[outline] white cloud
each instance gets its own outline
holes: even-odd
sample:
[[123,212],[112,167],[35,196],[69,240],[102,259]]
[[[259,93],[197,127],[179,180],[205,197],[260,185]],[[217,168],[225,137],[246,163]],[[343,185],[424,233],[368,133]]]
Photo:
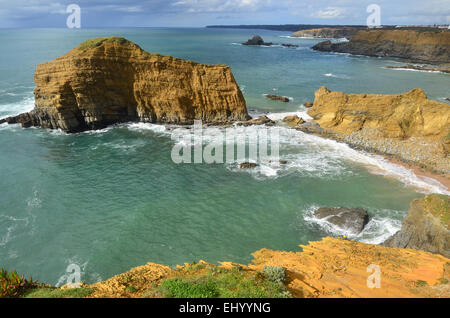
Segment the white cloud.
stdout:
[[311,14],[311,18],[312,17],[323,19],[343,18],[344,16],[345,10],[341,8],[333,7],[327,7],[326,9],[322,10],[318,10],[318,11]]
[[269,6],[273,2],[270,0],[181,0],[181,1],[172,2],[171,6],[184,8],[187,12],[193,13],[210,12],[234,12],[244,10],[252,11],[256,11],[260,10]]

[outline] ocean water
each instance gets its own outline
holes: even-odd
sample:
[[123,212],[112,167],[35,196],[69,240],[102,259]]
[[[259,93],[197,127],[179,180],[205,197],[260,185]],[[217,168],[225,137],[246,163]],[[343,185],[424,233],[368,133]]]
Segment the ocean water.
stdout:
[[[370,212],[371,220],[365,231],[353,239],[378,244],[399,229],[411,200],[432,192],[449,193],[438,182],[416,176],[412,171],[390,163],[378,156],[354,150],[343,144],[279,127],[250,127],[280,133],[280,155],[287,165],[264,161],[260,169],[244,171],[232,164],[174,164],[171,159],[171,151],[176,142],[172,139],[173,127],[132,123],[109,127],[99,131],[68,135],[61,132],[36,128],[24,129],[17,125],[0,125],[0,267],[12,269],[51,284],[65,284],[66,267],[73,263],[82,267],[82,281],[90,283],[107,278],[149,261],[171,265],[202,259],[210,262],[227,261],[246,263],[251,261],[251,253],[261,248],[301,251],[300,245],[324,236],[342,234],[315,220],[311,215],[315,208],[323,206],[364,207]],[[386,65],[400,65],[401,61],[315,52],[310,49],[318,40],[288,38],[289,33],[259,30],[183,29],[150,28],[146,29],[88,29],[74,30],[54,29],[0,30],[0,118],[33,109],[33,75],[36,64],[52,60],[89,38],[112,35],[123,36],[137,43],[145,50],[211,64],[230,64],[252,114],[266,113],[275,120],[289,113],[305,114],[304,102],[313,101],[314,91],[323,85],[333,90],[355,93],[399,93],[418,87],[423,88],[430,98],[441,101],[449,96],[450,76],[445,74],[386,69]],[[239,45],[255,33],[260,34],[268,42],[300,44],[298,49],[278,47],[248,47]],[[270,93],[289,96],[292,102],[284,103],[267,100],[263,95]],[[210,126],[204,130],[206,141],[214,140],[218,135]]]

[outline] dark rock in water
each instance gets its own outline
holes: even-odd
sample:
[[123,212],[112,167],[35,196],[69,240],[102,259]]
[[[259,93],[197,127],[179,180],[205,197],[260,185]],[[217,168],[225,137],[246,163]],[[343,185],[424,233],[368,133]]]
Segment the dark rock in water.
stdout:
[[[275,45],[274,43],[270,42],[264,42],[264,41],[261,36],[257,35],[254,35],[253,38],[250,39],[246,42],[242,43],[243,45],[252,46],[271,46]],[[278,44],[284,47],[293,48],[299,47],[298,45],[292,44]]]
[[237,125],[242,126],[259,125],[263,125],[272,126],[276,123],[273,121],[265,115],[252,119],[248,120],[249,121],[238,122]]
[[303,124],[305,121],[301,118],[296,115],[290,115],[292,116],[287,116],[283,118],[283,122],[287,124],[289,127],[294,128]]
[[279,163],[283,165],[287,164],[289,162],[285,160],[280,160]]
[[296,48],[300,46],[299,45],[291,44],[280,44],[284,47],[292,48]]
[[241,44],[246,45],[255,45],[266,46],[270,46],[274,44],[272,43],[268,43],[264,42],[264,41],[261,36],[257,35],[256,35],[251,39],[250,39],[246,42]]
[[305,107],[309,108],[313,107],[313,103],[311,102],[306,102],[302,105]]
[[277,100],[285,102],[289,102],[290,101],[288,97],[281,96],[269,94],[264,96],[266,96],[266,98],[273,100]]
[[240,168],[243,169],[250,169],[255,168],[259,165],[258,164],[249,162],[244,162],[240,164]]
[[401,230],[385,241],[382,245],[390,247],[403,248],[408,248],[427,251],[433,253],[438,253],[450,259],[450,196],[434,194],[421,199],[417,199],[412,202],[407,216],[403,222]]
[[334,225],[341,230],[347,231],[353,234],[359,234],[363,230],[365,226],[369,221],[369,217],[367,211],[361,208],[346,208],[342,207],[340,208],[320,208],[314,212],[314,216],[319,219],[323,219],[330,223]]

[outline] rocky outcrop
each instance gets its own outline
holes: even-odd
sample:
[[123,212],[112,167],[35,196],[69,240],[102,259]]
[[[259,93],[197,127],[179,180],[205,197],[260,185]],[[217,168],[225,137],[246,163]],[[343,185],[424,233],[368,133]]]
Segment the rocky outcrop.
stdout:
[[308,114],[312,116],[316,125],[303,125],[306,132],[314,133],[348,143],[355,147],[392,156],[402,161],[417,165],[438,173],[449,174],[450,161],[448,145],[450,138],[450,108],[447,104],[429,100],[422,89],[415,89],[407,93],[395,95],[367,94],[348,94],[341,92],[332,92],[325,87],[321,87],[315,94],[315,100],[312,108],[308,109]]
[[433,72],[450,73],[450,66],[446,65],[447,66],[429,66],[410,64],[406,64],[408,65],[396,66],[386,66],[386,68],[395,69],[400,69],[413,70],[429,72]]
[[284,47],[291,48],[295,48],[299,47],[298,45],[294,44],[277,44],[270,42],[264,42],[264,41],[261,36],[257,35],[255,35],[254,37],[241,44],[248,46],[267,46],[280,45]]
[[261,125],[271,126],[275,125],[275,122],[265,115],[264,115],[246,121],[240,122],[237,123],[238,126],[242,126]]
[[349,39],[361,28],[343,27],[341,28],[318,28],[314,29],[302,30],[296,32],[292,34],[292,37],[296,37],[317,38],[334,38],[332,39],[341,38],[345,38]]
[[250,162],[242,162],[244,163],[240,163],[240,169],[252,169],[258,167],[258,164]]
[[274,44],[271,42],[266,43],[262,38],[262,37],[258,35],[254,35],[252,38],[247,41],[241,44],[251,46],[270,46]]
[[330,52],[336,52],[379,57],[393,57],[407,59],[412,61],[430,63],[450,63],[450,31],[445,30],[439,31],[394,30],[369,30],[367,31],[361,30],[354,35],[349,42],[343,43],[334,43],[327,41],[319,43],[313,47],[314,50]]
[[271,94],[267,94],[266,96],[265,94],[265,97],[272,100],[285,102],[289,102],[291,100],[288,97],[275,95]]
[[422,199],[414,200],[411,204],[410,209],[407,216],[403,222],[401,230],[382,244],[386,246],[401,248],[408,248],[427,251],[433,253],[438,253],[450,258],[450,197],[448,196],[433,194]]
[[296,128],[302,125],[302,124],[306,122],[301,118],[296,115],[290,115],[292,116],[287,116],[283,118],[283,122],[287,124],[288,126],[292,128]]
[[327,222],[341,231],[347,232],[354,235],[358,234],[362,231],[369,221],[369,216],[366,210],[359,208],[346,208],[343,207],[339,208],[320,208],[315,211],[314,215],[316,218]]
[[35,98],[35,109],[31,112],[3,120],[9,123],[21,123],[24,127],[35,126],[54,129],[59,128],[68,133],[101,128],[114,123],[133,121],[186,124],[190,124],[196,119],[209,123],[238,121],[249,119],[244,98],[228,66],[222,65],[206,65],[162,55],[148,53],[135,44],[123,38],[113,37],[89,40],[57,59],[37,66],[34,79],[37,87],[34,92]]

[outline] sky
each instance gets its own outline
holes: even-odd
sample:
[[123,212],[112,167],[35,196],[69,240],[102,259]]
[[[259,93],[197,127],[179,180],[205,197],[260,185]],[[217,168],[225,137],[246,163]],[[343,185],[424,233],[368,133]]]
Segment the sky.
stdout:
[[409,25],[450,24],[450,0],[290,0],[140,0],[0,0],[0,28],[55,27],[66,28],[66,21],[70,13],[66,12],[68,5],[75,4],[81,8],[81,28],[110,27],[200,27],[216,24],[355,24],[364,25],[370,13],[366,11],[369,4],[377,4],[380,8],[381,25]]

